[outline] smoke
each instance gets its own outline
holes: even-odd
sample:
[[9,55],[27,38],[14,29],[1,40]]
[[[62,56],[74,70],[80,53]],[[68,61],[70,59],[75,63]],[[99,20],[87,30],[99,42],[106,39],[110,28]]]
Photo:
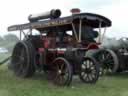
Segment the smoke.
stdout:
[[105,38],[101,46],[101,48],[105,48],[114,49],[127,48],[128,46],[128,39],[126,38],[121,38],[117,40],[118,39],[112,38]]

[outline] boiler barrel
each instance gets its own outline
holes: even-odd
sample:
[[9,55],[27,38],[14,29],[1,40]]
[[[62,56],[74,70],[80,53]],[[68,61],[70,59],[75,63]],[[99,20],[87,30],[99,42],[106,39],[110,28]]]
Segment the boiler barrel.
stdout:
[[50,11],[38,14],[33,14],[29,15],[28,20],[31,22],[33,22],[44,19],[48,19],[48,18],[52,19],[60,17],[61,13],[62,12],[58,9],[54,10],[56,9],[53,9]]

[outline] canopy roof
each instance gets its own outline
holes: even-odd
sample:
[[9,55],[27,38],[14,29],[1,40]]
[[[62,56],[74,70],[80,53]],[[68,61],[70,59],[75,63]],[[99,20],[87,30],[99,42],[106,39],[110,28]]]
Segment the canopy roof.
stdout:
[[80,18],[82,20],[82,24],[87,24],[85,25],[90,26],[94,28],[99,28],[99,24],[100,25],[101,25],[100,27],[110,27],[111,25],[111,20],[110,20],[107,18],[103,16],[97,14],[89,13],[79,13],[81,14],[76,14],[66,17],[59,18],[55,19],[48,19],[50,20],[43,19],[42,21],[40,20],[41,21],[27,23],[25,24],[15,25],[8,27],[8,31],[24,30],[27,29],[40,29],[38,30],[42,29],[51,28],[58,27],[62,27],[67,26],[69,28],[68,26],[71,26],[72,23],[77,24],[75,23],[79,23]]

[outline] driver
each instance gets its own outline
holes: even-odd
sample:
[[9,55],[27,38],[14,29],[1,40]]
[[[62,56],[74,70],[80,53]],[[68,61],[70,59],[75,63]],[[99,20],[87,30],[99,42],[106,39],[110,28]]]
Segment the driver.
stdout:
[[81,38],[82,40],[86,40],[92,42],[96,42],[94,39],[98,37],[98,32],[93,30],[93,28],[91,27],[85,26],[87,27],[82,27],[82,31],[81,29],[82,34]]
[[[93,28],[88,26],[84,26],[83,24],[81,31],[81,40],[84,41],[92,42],[96,42],[94,39],[98,37],[98,32],[93,30]],[[76,25],[76,30],[78,37],[79,35],[79,29]]]

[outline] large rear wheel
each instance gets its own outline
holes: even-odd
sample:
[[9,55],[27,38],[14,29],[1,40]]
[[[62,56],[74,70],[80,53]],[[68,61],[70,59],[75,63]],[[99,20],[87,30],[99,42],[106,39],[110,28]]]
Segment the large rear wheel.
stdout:
[[34,49],[31,43],[32,42],[26,41],[20,41],[22,42],[18,42],[15,46],[12,54],[11,61],[11,63],[12,69],[16,75],[17,76],[25,78],[25,77],[29,77],[33,75],[35,71],[34,64],[35,62]]

